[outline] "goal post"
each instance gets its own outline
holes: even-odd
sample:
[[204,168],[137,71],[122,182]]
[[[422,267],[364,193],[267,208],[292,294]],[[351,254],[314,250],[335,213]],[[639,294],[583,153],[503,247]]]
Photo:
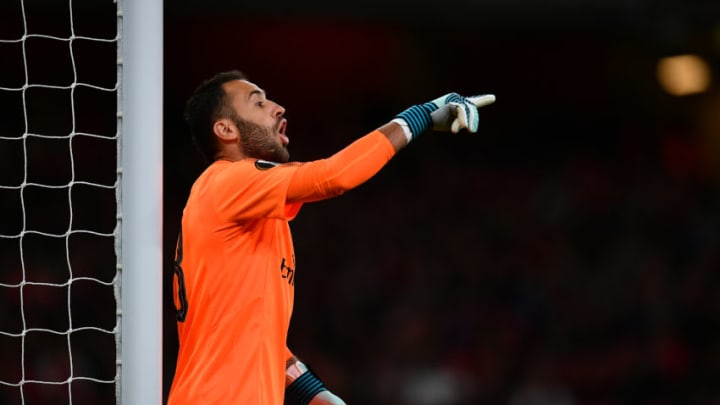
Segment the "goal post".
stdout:
[[0,404],[26,405],[39,403],[153,405],[162,403],[162,172],[163,0],[0,0],[0,150],[0,307]]
[[120,242],[118,248],[119,270],[121,274],[121,298],[119,362],[120,371],[119,392],[120,404],[155,405],[162,403],[162,193],[163,157],[162,153],[163,81],[163,0],[118,0],[119,31],[120,35],[119,47],[118,77],[120,82],[118,124],[122,134],[118,152],[118,174],[121,178],[119,197]]

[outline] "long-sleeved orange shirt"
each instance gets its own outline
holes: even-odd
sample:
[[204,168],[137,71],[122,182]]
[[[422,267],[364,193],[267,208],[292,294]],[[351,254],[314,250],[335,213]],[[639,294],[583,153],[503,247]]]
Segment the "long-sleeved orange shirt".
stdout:
[[217,161],[208,167],[194,183],[184,210],[176,260],[177,266],[174,286],[176,307],[179,311],[178,326],[179,350],[175,375],[167,405],[204,404],[274,405],[283,403],[285,384],[285,363],[290,354],[285,344],[293,306],[296,263],[289,223],[298,213],[303,203],[333,197],[362,183],[379,171],[394,155],[395,149],[381,132],[373,131],[329,158],[305,163],[272,164],[254,159],[245,159],[237,162]]

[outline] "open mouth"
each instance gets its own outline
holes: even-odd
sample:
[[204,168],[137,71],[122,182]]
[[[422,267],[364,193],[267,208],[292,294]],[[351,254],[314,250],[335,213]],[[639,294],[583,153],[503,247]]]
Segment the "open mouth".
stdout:
[[278,132],[280,136],[283,146],[285,146],[289,144],[289,139],[287,135],[286,134],[287,124],[287,120],[283,118],[283,119],[280,120],[278,127]]

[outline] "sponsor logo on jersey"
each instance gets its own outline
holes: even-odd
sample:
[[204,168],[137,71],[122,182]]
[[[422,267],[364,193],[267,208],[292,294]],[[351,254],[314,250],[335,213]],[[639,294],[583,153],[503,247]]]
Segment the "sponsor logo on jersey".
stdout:
[[[280,266],[281,278],[286,279],[289,285],[294,286],[294,279],[295,269],[291,265],[286,259],[287,258],[282,258]],[[294,254],[291,261],[294,263]]]

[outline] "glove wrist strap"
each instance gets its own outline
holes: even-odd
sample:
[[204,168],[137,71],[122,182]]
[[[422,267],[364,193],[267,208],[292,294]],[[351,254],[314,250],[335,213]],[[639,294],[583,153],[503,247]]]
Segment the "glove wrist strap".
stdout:
[[307,405],[319,392],[326,391],[327,389],[317,375],[308,369],[290,384],[286,389],[286,394],[302,405]]
[[410,140],[414,139],[419,135],[432,127],[432,120],[430,114],[439,108],[433,103],[426,103],[424,104],[416,105],[409,108],[397,115],[395,118],[404,120],[406,122],[411,134]]

